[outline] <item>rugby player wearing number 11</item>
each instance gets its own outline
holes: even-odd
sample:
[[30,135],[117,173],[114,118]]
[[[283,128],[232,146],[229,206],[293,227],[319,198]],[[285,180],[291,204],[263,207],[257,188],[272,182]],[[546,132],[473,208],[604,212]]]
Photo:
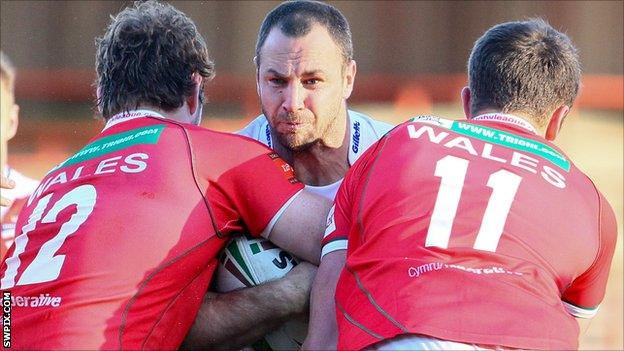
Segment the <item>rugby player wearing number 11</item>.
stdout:
[[[232,235],[243,230],[267,238],[311,262],[319,262],[321,236],[330,201],[306,192],[285,162],[266,146],[245,137],[208,130],[197,126],[201,118],[203,81],[212,79],[214,67],[209,58],[204,40],[188,17],[168,4],[147,0],[126,8],[114,17],[104,36],[98,40],[97,63],[99,107],[106,122],[105,129],[78,152],[47,174],[20,214],[17,225],[19,235],[0,266],[0,287],[12,302],[11,347],[18,349],[70,350],[119,349],[178,349],[194,320],[217,264],[217,256]],[[265,189],[272,189],[268,198]]]
[[579,326],[574,319],[592,318],[603,298],[617,234],[614,212],[592,182],[550,140],[554,139],[578,92],[581,73],[577,53],[569,38],[540,19],[500,24],[487,31],[475,44],[469,62],[469,86],[461,92],[467,121],[454,121],[430,116],[418,117],[395,128],[377,143],[348,172],[329,217],[320,266],[313,286],[310,329],[304,349],[337,349],[400,350],[483,349],[505,348],[570,350],[578,347]]

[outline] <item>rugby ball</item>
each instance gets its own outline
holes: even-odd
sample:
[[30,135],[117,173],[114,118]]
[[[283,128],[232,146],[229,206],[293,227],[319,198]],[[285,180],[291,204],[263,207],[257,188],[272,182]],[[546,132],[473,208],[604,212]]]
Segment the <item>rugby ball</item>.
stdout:
[[[264,238],[254,238],[247,236],[237,236],[231,240],[223,251],[215,274],[214,286],[215,292],[226,292],[246,287],[255,286],[282,277],[298,264],[298,260],[288,252],[283,250]],[[299,350],[307,334],[307,323],[297,320],[290,320],[269,334],[265,335],[264,340],[272,350]]]

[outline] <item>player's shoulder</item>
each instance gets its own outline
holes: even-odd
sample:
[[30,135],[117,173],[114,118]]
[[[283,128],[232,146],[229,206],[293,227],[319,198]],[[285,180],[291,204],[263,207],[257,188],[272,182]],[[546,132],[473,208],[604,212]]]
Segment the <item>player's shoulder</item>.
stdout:
[[[201,127],[184,125],[188,139],[188,143],[193,155],[192,162],[196,165],[202,175],[205,173],[210,177],[219,177],[226,172],[236,169],[236,172],[229,172],[232,174],[242,175],[260,171],[257,167],[268,164],[276,164],[275,159],[279,158],[275,152],[260,142],[249,137],[228,132],[218,131]],[[273,161],[267,163],[267,160]]]
[[199,141],[203,144],[209,144],[215,148],[221,150],[225,149],[231,152],[236,149],[246,149],[252,151],[271,151],[263,143],[247,135],[243,134],[220,131],[206,128],[199,126],[190,125],[185,126],[194,141]]
[[255,118],[250,122],[242,129],[236,132],[238,134],[243,135],[257,139],[257,135],[264,131],[264,130],[268,125],[268,120],[263,113]]
[[268,120],[264,114],[261,114],[254,119],[242,129],[236,132],[237,134],[245,136],[256,140],[270,147],[272,146],[271,139],[271,133],[270,126]]
[[391,125],[387,124],[383,127],[387,128],[382,136],[385,138],[400,138],[405,135],[400,131],[406,131],[410,133],[409,135],[413,134],[415,129],[419,130],[424,127],[433,130],[438,128],[447,129],[451,129],[452,126],[455,120],[432,115],[417,115],[419,116],[414,116],[396,125]]
[[390,130],[394,127],[390,124],[374,119],[364,114],[349,109],[350,129],[350,135],[349,160],[350,164],[354,164],[357,160],[362,155],[374,144]]
[[[405,125],[415,123],[427,124],[441,127],[448,128],[454,123],[455,119],[445,118],[435,115],[418,115],[410,118],[400,125]],[[469,122],[469,120],[462,120],[462,122]]]
[[348,110],[349,116],[353,125],[358,125],[360,133],[366,133],[371,135],[378,139],[384,135],[394,127],[393,125],[383,121],[377,120],[363,113],[352,110]]

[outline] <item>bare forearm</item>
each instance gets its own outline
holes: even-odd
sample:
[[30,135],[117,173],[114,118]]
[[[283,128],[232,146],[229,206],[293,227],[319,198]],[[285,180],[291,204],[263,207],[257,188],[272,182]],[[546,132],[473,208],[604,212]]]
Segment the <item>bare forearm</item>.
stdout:
[[253,343],[267,333],[278,326],[289,318],[292,312],[282,306],[275,305],[275,299],[264,294],[262,290],[269,290],[274,293],[270,283],[265,286],[250,288],[223,294],[209,293],[205,296],[195,321],[181,348],[186,349],[235,350]]
[[269,332],[288,320],[308,311],[308,298],[312,280],[317,268],[307,263],[301,263],[287,274],[284,278],[258,286],[239,290],[223,294],[209,293],[205,297],[194,323],[180,348],[184,349],[237,350],[256,341]]
[[307,350],[325,350],[336,349],[338,336],[337,331],[337,326],[335,314],[335,292],[337,283],[343,267],[346,255],[346,250],[333,252],[324,257],[322,261],[312,287],[311,298],[310,321],[308,335],[302,349]]

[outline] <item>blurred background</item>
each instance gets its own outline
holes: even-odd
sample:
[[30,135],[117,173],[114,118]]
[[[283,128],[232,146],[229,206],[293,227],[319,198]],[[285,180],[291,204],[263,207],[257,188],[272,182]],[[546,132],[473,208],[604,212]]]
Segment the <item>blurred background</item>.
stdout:
[[[473,43],[485,30],[496,23],[533,17],[542,17],[571,37],[579,49],[584,68],[583,89],[557,143],[592,178],[611,203],[618,217],[619,239],[605,302],[581,343],[581,350],[623,350],[623,261],[622,256],[624,85],[623,73],[624,11],[622,1],[468,1],[330,1],[344,13],[351,25],[358,71],[354,92],[350,101],[351,108],[392,123],[399,123],[414,115],[431,113],[456,118],[463,116],[459,101],[459,91],[466,83],[465,65]],[[0,45],[17,67],[16,98],[21,108],[19,134],[9,143],[9,163],[30,177],[41,178],[47,170],[81,148],[103,125],[93,109],[95,37],[102,35],[112,15],[131,3],[127,1],[2,1],[0,5]],[[207,88],[208,105],[204,109],[204,126],[227,131],[238,130],[259,113],[259,103],[256,95],[253,59],[257,30],[266,13],[280,2],[271,1],[170,1],[194,20],[206,39],[217,68],[217,77]],[[570,215],[574,215],[574,207],[571,203]]]

